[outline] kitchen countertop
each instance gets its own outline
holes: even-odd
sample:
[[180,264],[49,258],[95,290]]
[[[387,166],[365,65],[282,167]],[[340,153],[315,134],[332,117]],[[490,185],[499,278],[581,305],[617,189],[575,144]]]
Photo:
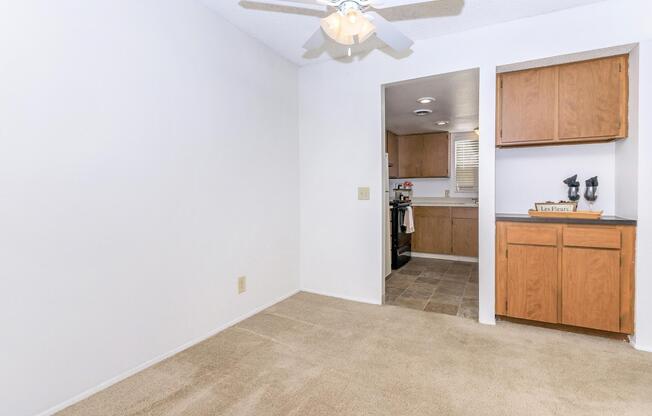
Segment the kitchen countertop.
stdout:
[[479,206],[477,202],[474,202],[472,198],[456,198],[434,197],[416,197],[412,199],[412,206],[423,206],[446,207],[476,208]]
[[564,218],[531,217],[526,214],[510,214],[496,213],[496,221],[518,222],[535,223],[552,223],[575,224],[604,225],[637,225],[637,221],[630,219],[614,216],[604,216],[599,219],[586,219]]

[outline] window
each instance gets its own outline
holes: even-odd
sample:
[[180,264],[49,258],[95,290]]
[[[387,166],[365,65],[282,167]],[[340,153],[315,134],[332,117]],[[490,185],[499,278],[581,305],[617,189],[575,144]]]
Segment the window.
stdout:
[[457,192],[478,192],[479,161],[479,142],[477,138],[463,138],[455,141],[455,172]]

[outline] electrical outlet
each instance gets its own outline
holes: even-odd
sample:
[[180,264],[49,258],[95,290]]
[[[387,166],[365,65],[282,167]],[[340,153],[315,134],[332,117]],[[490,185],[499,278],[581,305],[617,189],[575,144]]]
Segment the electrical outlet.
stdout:
[[370,200],[370,188],[368,187],[359,187],[358,190],[358,200]]
[[247,291],[246,284],[246,276],[242,276],[238,278],[238,294],[242,294]]

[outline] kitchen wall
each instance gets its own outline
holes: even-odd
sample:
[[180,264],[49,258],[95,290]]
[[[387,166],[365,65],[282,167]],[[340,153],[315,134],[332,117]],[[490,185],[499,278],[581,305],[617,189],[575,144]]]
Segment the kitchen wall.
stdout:
[[616,184],[615,197],[615,214],[627,218],[638,218],[638,212],[639,194],[638,190],[639,176],[639,163],[638,158],[640,150],[639,137],[639,107],[640,71],[639,46],[630,53],[629,64],[629,139],[616,142],[615,147],[615,180]]
[[[606,215],[615,215],[616,186],[615,182],[616,160],[615,143],[551,146],[496,149],[496,211],[500,213],[517,213],[524,214],[538,202],[568,200],[568,187],[562,181],[577,173],[582,193],[585,188],[584,180],[594,176],[599,176],[599,196],[593,207],[594,210],[604,210]],[[590,209],[585,199],[581,198],[579,202],[579,209]]]
[[[0,314],[2,346],[0,356],[0,415],[15,416],[46,414],[168,354],[173,353],[298,290],[298,146],[297,69],[195,1],[181,0],[25,0],[0,2],[0,248]],[[235,283],[240,274],[248,277],[248,292],[238,297]]]
[[[646,139],[638,140],[638,179],[634,191],[637,195],[638,209],[637,247],[636,290],[636,332],[634,340],[637,347],[652,352],[652,272],[652,257],[648,254],[652,252],[652,196],[648,182],[652,176],[652,141]],[[652,137],[652,118],[648,116],[652,111],[652,39],[641,42],[636,53],[636,59],[639,65],[636,82],[639,86],[638,93],[635,98],[638,102],[639,114],[645,116],[636,118],[638,126],[637,132],[640,138],[647,138]]]
[[[301,285],[303,289],[340,297],[378,303],[382,299],[383,230],[383,141],[381,90],[384,84],[466,69],[480,68],[480,128],[483,135],[480,140],[480,322],[494,323],[495,287],[494,283],[495,257],[496,167],[495,132],[496,67],[503,65],[645,41],[652,38],[652,28],[647,19],[652,12],[652,2],[645,0],[608,0],[585,6],[417,42],[409,56],[399,60],[382,51],[376,51],[358,59],[355,65],[333,61],[308,66],[300,69],[301,258],[300,263]],[[637,348],[652,350],[652,283],[648,272],[652,266],[645,256],[638,255]],[[641,232],[651,233],[650,220],[640,213],[646,199],[639,193],[639,254],[652,251],[652,241]],[[639,177],[644,179],[647,166],[652,166],[652,152],[643,153],[639,148]],[[356,197],[357,186],[371,186],[371,201],[358,201]],[[652,70],[644,71],[641,63],[640,80],[642,94],[651,81]],[[649,114],[652,110],[649,99],[640,98],[640,114]],[[645,137],[645,128],[652,122],[642,118],[639,123],[641,137]],[[641,62],[649,60],[641,47]]]
[[[420,178],[408,179],[414,184],[413,191],[413,197],[417,198],[422,197],[445,197],[446,190],[450,190],[450,197],[461,198],[474,198],[478,196],[478,192],[457,192],[456,188],[455,167],[455,150],[454,143],[456,139],[463,139],[468,137],[477,138],[475,132],[464,132],[462,133],[451,133],[450,148],[450,178]],[[390,189],[395,189],[398,184],[402,184],[407,179],[390,179]]]

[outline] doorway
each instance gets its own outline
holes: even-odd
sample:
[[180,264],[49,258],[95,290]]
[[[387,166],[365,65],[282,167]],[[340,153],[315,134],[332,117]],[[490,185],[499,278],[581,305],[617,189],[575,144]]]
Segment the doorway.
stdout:
[[479,69],[461,71],[383,85],[383,144],[385,159],[383,170],[385,193],[383,208],[385,215],[384,250],[383,303],[390,305],[478,320],[478,286],[479,128]]

